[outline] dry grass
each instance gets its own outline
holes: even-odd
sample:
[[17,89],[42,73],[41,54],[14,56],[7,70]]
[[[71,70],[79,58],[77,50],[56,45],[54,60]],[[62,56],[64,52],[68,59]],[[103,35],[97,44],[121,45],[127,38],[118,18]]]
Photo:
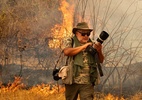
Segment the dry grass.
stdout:
[[[60,86],[58,87],[60,88],[58,92],[58,88],[57,85],[43,84],[31,87],[30,89],[24,89],[25,87],[21,82],[21,78],[17,77],[15,77],[15,81],[11,84],[8,84],[8,86],[3,86],[1,83],[0,88],[1,86],[0,91],[0,100],[65,100],[64,95],[64,87]],[[128,97],[130,98],[125,98],[125,99],[122,97],[119,98],[118,96],[114,96],[110,94],[104,95],[106,94],[99,93],[95,93],[95,97],[94,100],[142,100],[142,93],[138,93],[133,96]]]

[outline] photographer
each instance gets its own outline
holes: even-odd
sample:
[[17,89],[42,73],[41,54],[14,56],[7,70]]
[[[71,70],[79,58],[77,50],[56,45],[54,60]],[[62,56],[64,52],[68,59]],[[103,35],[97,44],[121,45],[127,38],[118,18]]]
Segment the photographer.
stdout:
[[[72,84],[65,84],[65,94],[66,100],[77,100],[79,94],[80,100],[93,100],[94,96],[94,86],[96,81],[98,77],[96,62],[94,55],[92,57],[92,54],[88,53],[89,52],[85,49],[89,46],[91,46],[96,49],[100,63],[102,63],[104,59],[104,56],[102,52],[102,44],[100,43],[93,43],[89,37],[91,32],[92,32],[92,29],[89,29],[89,28],[86,22],[81,22],[80,24],[79,22],[75,28],[74,27],[72,31],[74,35],[75,36],[71,39],[66,39],[68,40],[64,41],[63,47],[63,51],[65,56],[73,57],[73,64],[72,69],[73,67],[73,73],[72,78],[73,76],[73,80]],[[91,76],[90,73],[93,73]],[[93,74],[93,78],[92,76]]]

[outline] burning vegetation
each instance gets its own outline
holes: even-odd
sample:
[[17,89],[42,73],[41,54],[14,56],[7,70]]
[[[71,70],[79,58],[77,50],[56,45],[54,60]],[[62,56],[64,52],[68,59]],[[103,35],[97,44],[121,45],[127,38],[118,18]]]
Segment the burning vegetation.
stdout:
[[134,0],[130,1],[131,0],[106,0],[108,1],[100,0],[1,0],[0,3],[0,67],[0,100],[6,100],[10,99],[15,100],[40,100],[56,100],[64,100],[64,86],[54,83],[51,74],[51,72],[61,51],[61,47],[63,38],[70,37],[72,36],[72,28],[77,22],[82,21],[87,21],[94,30],[90,37],[93,39],[103,30],[107,30],[110,34],[110,38],[103,44],[105,57],[105,61],[102,65],[105,76],[101,79],[101,84],[95,87],[95,100],[142,100],[142,81],[141,52],[142,50],[141,27],[140,23],[141,15],[140,16],[141,10],[136,5],[138,1]]
[[[25,88],[27,87],[21,82],[21,77],[15,77],[15,79],[13,83],[9,84],[6,86],[5,86],[1,84],[0,87],[0,96],[1,100],[8,100],[6,99],[15,100],[40,100],[38,99],[43,100],[55,100],[56,97],[56,100],[65,100],[64,95],[65,95],[64,93],[65,89],[64,91],[64,87],[63,85],[53,84],[52,83],[48,84],[40,84],[29,88]],[[109,93],[108,94],[104,94],[100,92],[95,92],[94,95],[94,100],[141,100],[142,98],[142,94],[141,92],[137,93],[133,96],[125,97],[125,98],[122,96],[116,96]]]

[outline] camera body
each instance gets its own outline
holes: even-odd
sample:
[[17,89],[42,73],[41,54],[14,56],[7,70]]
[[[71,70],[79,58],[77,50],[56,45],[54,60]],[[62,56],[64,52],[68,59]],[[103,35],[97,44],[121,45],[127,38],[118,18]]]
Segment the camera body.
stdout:
[[97,52],[97,51],[94,47],[89,45],[88,47],[87,45],[86,51],[90,53],[91,55],[95,55]]
[[62,78],[58,76],[58,71],[59,73],[60,68],[54,68],[53,71],[52,75],[54,80],[57,81],[60,79]]
[[[96,41],[102,44],[109,36],[109,35],[106,31],[102,31],[100,35],[99,36]],[[95,55],[97,52],[97,51],[94,47],[89,45],[86,49],[87,52],[91,53],[91,55]]]

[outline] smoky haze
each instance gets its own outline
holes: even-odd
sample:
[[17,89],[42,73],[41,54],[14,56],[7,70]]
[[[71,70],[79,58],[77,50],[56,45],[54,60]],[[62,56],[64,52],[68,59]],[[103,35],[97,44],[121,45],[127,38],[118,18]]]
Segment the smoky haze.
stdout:
[[[141,29],[142,25],[141,24],[141,15],[142,13],[141,8],[141,4],[142,4],[140,0],[119,0],[121,1],[115,0],[109,0],[105,1],[101,0],[93,0],[87,1],[82,2],[78,0],[76,2],[78,6],[75,10],[75,16],[76,16],[75,24],[79,21],[85,21],[89,22],[90,27],[91,27],[95,30],[92,34],[92,36],[93,40],[95,35],[95,40],[101,32],[103,30],[107,31],[110,35],[110,37],[103,43],[105,58],[105,60],[102,66],[103,66],[105,74],[106,75],[101,78],[101,89],[103,89],[107,87],[111,89],[109,90],[115,91],[115,88],[114,90],[110,87],[115,87],[120,91],[116,91],[121,93],[128,87],[134,86],[136,88],[132,90],[126,89],[129,91],[133,91],[141,85],[137,86],[134,85],[136,84],[141,84],[141,80],[140,76],[142,71],[141,66],[141,59],[142,47],[141,43],[142,41],[141,36],[142,38]],[[76,18],[77,16],[83,16],[81,17]]]
[[[61,5],[60,0],[23,0],[0,0],[0,43],[1,47],[0,51],[1,71],[1,81],[5,83],[12,82],[15,76],[21,75],[24,83],[28,86],[36,85],[36,84],[53,82],[51,74],[59,55],[61,51],[60,48],[49,48],[49,41],[53,39],[53,34],[52,29],[58,24],[62,24],[63,20],[63,15],[59,8]],[[103,43],[105,59],[104,63],[102,65],[105,76],[101,78],[101,84],[98,86],[101,91],[106,88],[111,91],[115,87],[121,92],[124,88],[134,86],[134,84],[140,84],[134,89],[136,90],[141,87],[141,66],[141,51],[142,47],[141,42],[141,17],[142,12],[141,10],[142,6],[142,1],[138,0],[106,0],[108,1],[100,0],[88,0],[84,1],[78,0],[73,1],[71,0],[67,0],[70,5],[74,5],[74,22],[73,26],[77,24],[77,22],[84,21],[88,21],[90,26],[95,30],[92,34],[92,37],[96,39],[99,34],[102,30],[106,30],[111,36]],[[63,63],[62,60],[58,66]],[[131,82],[130,86],[127,85]],[[58,27],[57,30],[61,30]]]
[[52,69],[56,61],[57,56],[61,50],[57,49],[53,49],[49,48],[48,44],[51,39],[52,41],[52,36],[51,29],[55,26],[53,25],[58,24],[62,22],[62,14],[59,10],[59,8],[60,2],[56,0],[48,1],[44,1],[36,0],[38,1],[30,0],[1,0],[0,3],[0,30],[0,34],[1,55],[1,59],[2,71],[1,79],[3,83],[13,82],[14,76],[22,76],[23,80],[26,85],[33,85],[44,82],[46,83],[50,81],[52,81],[51,73],[52,72],[47,70]]
[[[141,21],[142,23],[141,19],[142,9],[141,4],[142,4],[140,0],[119,0],[121,1],[113,0],[104,1],[92,0],[93,1],[89,0],[91,1],[85,2],[77,1],[76,3],[80,6],[76,7],[76,16],[81,16],[83,17],[76,18],[75,23],[76,23],[83,20],[89,22],[90,26],[90,27],[94,29],[94,33],[92,33],[92,38],[96,40],[96,39],[101,32],[102,30],[106,30],[110,35],[109,39],[107,41],[112,42],[110,39],[112,39],[114,43],[112,44],[110,42],[108,48],[111,45],[115,45],[119,47],[121,46],[122,47],[126,49],[130,48],[131,47],[133,48],[138,47],[139,54],[142,52],[140,52],[141,44],[141,35],[142,37],[141,30],[141,26],[142,28]],[[139,57],[136,57],[134,62],[133,63],[142,61],[141,60],[141,56],[139,55]],[[107,44],[108,44],[108,42],[105,42],[104,45]],[[107,48],[106,46],[105,48]]]

